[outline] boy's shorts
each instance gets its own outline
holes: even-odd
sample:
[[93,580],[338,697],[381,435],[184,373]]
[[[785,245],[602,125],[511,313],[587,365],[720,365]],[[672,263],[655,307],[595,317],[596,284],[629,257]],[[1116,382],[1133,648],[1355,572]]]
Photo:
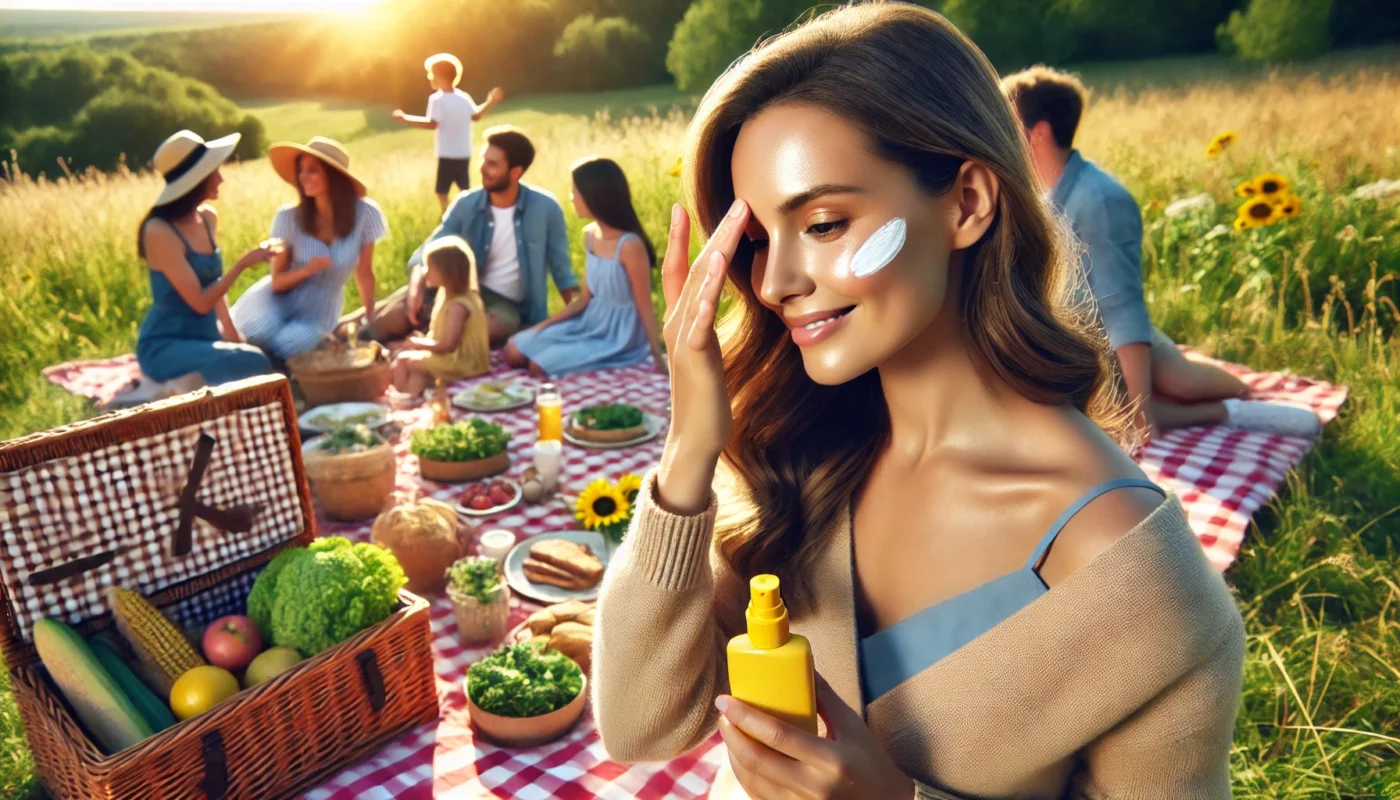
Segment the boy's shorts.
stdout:
[[439,158],[437,167],[435,191],[438,194],[448,194],[454,181],[461,191],[470,189],[470,158]]

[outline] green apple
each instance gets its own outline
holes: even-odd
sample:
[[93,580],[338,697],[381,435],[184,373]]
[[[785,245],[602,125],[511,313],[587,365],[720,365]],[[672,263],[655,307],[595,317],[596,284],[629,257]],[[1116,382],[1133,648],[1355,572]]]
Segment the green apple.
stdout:
[[271,648],[257,655],[248,666],[244,675],[243,684],[244,688],[250,688],[271,679],[284,672],[303,660],[300,654],[295,649],[283,646]]

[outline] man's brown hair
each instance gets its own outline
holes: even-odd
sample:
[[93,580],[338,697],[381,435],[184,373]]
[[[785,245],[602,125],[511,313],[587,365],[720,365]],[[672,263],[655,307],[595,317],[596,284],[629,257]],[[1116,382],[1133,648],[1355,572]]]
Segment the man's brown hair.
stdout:
[[1024,127],[1028,129],[1043,121],[1048,123],[1058,146],[1068,150],[1072,145],[1085,103],[1085,88],[1074,75],[1042,65],[1037,65],[1002,79],[1002,88],[1015,109]]
[[485,139],[489,145],[500,148],[506,156],[508,167],[522,167],[522,173],[527,171],[533,162],[535,155],[535,150],[530,140],[520,129],[509,125],[502,125],[491,128],[485,132]]

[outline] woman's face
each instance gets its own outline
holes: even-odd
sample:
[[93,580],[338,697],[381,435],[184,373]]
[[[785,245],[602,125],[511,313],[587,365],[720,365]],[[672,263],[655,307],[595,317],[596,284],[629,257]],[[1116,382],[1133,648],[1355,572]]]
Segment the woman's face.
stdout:
[[570,191],[570,199],[577,216],[582,219],[592,219],[593,215],[575,184],[571,182]]
[[206,180],[205,187],[205,201],[217,199],[219,192],[219,187],[223,180],[220,170],[216,168]]
[[[908,168],[874,154],[875,144],[864,132],[841,117],[809,105],[788,104],[769,107],[741,127],[732,158],[735,194],[753,209],[747,233],[756,246],[750,283],[761,303],[786,321],[809,376],[820,385],[844,384],[885,362],[930,327],[944,310],[949,291],[950,257],[957,246],[963,215],[956,189],[936,198],[921,190]],[[894,219],[903,220],[904,244],[892,256],[853,268],[852,259],[870,236]],[[885,264],[869,274],[857,274],[880,262]]]
[[298,180],[304,194],[309,197],[317,197],[329,192],[329,184],[324,167],[318,158],[303,155],[298,158]]

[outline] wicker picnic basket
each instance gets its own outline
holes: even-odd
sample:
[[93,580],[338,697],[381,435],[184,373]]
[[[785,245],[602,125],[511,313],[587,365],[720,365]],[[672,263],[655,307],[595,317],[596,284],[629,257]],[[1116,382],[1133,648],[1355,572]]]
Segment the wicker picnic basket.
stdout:
[[306,545],[316,535],[311,498],[305,474],[289,383],[281,376],[240,382],[0,444],[0,640],[40,779],[52,795],[67,800],[107,798],[243,798],[261,800],[291,796],[360,760],[400,733],[436,717],[438,711],[427,603],[404,591],[391,617],[278,676],[116,754],[105,756],[78,724],[66,702],[50,680],[31,641],[34,623],[45,617],[60,618],[85,636],[112,625],[104,588],[115,584],[139,590],[183,628],[203,625],[224,614],[241,613],[257,572],[272,556],[289,545]]

